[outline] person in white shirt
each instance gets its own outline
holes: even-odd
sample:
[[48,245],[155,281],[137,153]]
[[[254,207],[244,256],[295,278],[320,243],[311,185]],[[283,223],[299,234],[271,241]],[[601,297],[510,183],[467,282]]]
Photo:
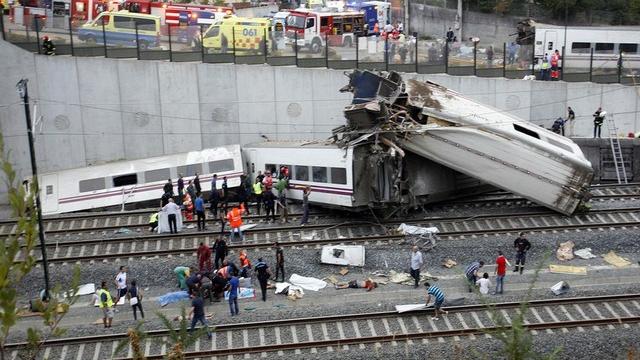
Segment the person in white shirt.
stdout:
[[127,293],[127,270],[126,266],[120,266],[119,271],[115,278],[115,283],[117,291],[116,301],[116,305],[119,302],[120,298],[125,296]]
[[418,289],[420,277],[420,270],[423,265],[423,257],[417,246],[413,246],[412,250],[410,270],[411,276],[415,279],[415,283],[414,287]]
[[180,212],[181,210],[179,206],[175,204],[174,200],[172,198],[168,200],[170,202],[161,209],[166,212],[168,215],[168,220],[170,229],[170,233],[177,233],[177,216],[181,216]]
[[488,273],[484,273],[482,278],[476,281],[476,285],[479,286],[479,292],[484,295],[486,295],[489,293],[489,289],[491,285],[491,283],[489,279],[489,275]]

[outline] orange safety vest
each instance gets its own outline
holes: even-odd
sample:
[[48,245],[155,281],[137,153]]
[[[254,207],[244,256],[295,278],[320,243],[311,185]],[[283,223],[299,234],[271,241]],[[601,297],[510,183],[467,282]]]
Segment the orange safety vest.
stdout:
[[238,208],[233,208],[232,211],[227,214],[227,218],[232,228],[238,228],[242,225],[241,210]]

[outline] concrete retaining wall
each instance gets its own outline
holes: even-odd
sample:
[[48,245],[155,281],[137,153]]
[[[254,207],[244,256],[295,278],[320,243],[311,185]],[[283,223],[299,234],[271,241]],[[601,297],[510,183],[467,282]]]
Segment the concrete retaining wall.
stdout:
[[[343,124],[342,109],[350,101],[351,95],[337,92],[347,81],[342,71],[288,67],[248,66],[225,64],[177,63],[96,58],[49,57],[32,54],[0,41],[0,99],[0,128],[21,176],[29,175],[30,170],[23,109],[15,90],[15,84],[22,77],[29,78],[30,94],[37,103],[37,115],[43,117],[36,135],[39,170],[45,172],[97,164],[115,160],[140,158],[199,149],[225,144],[256,142],[266,138],[283,140],[294,139],[327,138],[332,128]],[[613,113],[621,133],[640,131],[640,120],[637,115],[639,104],[636,89],[624,86],[584,83],[542,82],[487,78],[408,74],[411,78],[434,81],[471,97],[548,128],[556,117],[564,116],[567,104],[575,109],[577,115],[575,135],[589,137],[592,130],[592,112],[601,104],[609,113]]]

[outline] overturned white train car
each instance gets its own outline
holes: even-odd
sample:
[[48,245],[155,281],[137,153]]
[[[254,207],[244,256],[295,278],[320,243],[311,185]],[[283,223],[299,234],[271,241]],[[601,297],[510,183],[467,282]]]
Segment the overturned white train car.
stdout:
[[[350,84],[343,89],[354,92],[354,104],[345,111],[352,124],[363,124],[362,115],[366,110],[371,121],[367,130],[389,138],[399,146],[423,157],[502,189],[515,193],[558,212],[568,215],[572,214],[582,200],[588,199],[588,189],[593,177],[593,169],[579,147],[569,139],[520,119],[510,114],[467,98],[438,84],[413,80],[403,81],[397,73],[391,73],[384,78],[369,72],[356,72],[350,75]],[[357,99],[375,99],[366,105]],[[372,94],[371,89],[378,89]]]

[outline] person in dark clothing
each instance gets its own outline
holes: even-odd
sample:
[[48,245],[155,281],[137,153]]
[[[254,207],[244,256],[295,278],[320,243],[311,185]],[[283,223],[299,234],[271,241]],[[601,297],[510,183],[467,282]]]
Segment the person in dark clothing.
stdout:
[[195,189],[196,194],[199,193],[201,193],[201,186],[198,173],[196,171],[195,176],[193,182]]
[[263,198],[266,215],[266,221],[269,221],[269,215],[270,213],[272,217],[272,221],[274,222],[276,221],[275,212],[275,196],[272,191],[268,190],[263,193]]
[[206,218],[205,211],[204,199],[203,201],[202,196],[199,192],[194,202],[197,219],[197,224],[198,230],[206,230],[205,222]]
[[129,300],[132,307],[134,320],[137,320],[137,310],[140,310],[141,318],[144,319],[144,314],[141,302],[143,295],[141,290],[137,288],[137,282],[135,279],[131,281],[130,286],[128,290],[127,297]]
[[171,197],[170,193],[166,192],[162,195],[161,200],[161,207],[162,207],[166,206],[169,202],[169,200]]
[[202,275],[198,273],[194,273],[186,279],[186,284],[188,288],[189,293],[194,294],[199,294],[200,288],[201,287]]
[[53,43],[49,38],[48,36],[44,36],[43,38],[42,47],[43,53],[46,55],[55,55],[55,51],[56,49]]
[[271,273],[267,264],[263,260],[262,258],[258,258],[258,262],[255,265],[254,269],[260,284],[262,296],[263,301],[266,301],[267,293],[267,288],[268,280],[271,276]]
[[446,42],[453,42],[454,40],[454,33],[451,27],[449,27],[448,31],[446,33]]
[[210,210],[214,218],[218,218],[218,206],[220,198],[220,195],[218,190],[214,188],[211,192],[210,195],[209,201],[210,205]]
[[215,253],[214,264],[216,269],[220,268],[219,267],[219,264],[222,264],[228,252],[226,241],[221,237],[215,241],[213,248]]
[[171,179],[168,179],[167,183],[163,186],[163,189],[164,193],[170,193],[168,194],[172,197],[174,196],[173,189],[173,185]]
[[604,116],[601,107],[599,107],[593,115],[594,119],[594,125],[593,138],[596,138],[596,134],[598,138],[601,138],[601,128],[604,120]]
[[211,339],[213,335],[209,329],[207,321],[205,315],[204,306],[204,302],[202,298],[194,294],[191,294],[192,304],[192,309],[189,316],[192,316],[191,326],[188,332],[192,332],[198,321],[206,328],[208,338]]
[[247,190],[245,181],[244,176],[241,176],[240,187],[239,185],[238,193],[238,197],[239,205],[244,207],[246,215],[250,215],[247,196]]
[[520,274],[522,274],[525,266],[526,256],[526,252],[531,248],[531,244],[525,237],[525,233],[521,232],[518,238],[515,239],[514,243],[514,247],[516,250],[516,255],[515,268],[512,272],[516,272],[520,271]]
[[222,205],[225,216],[226,216],[228,207],[229,196],[228,189],[227,180],[227,176],[223,177],[223,182],[221,186],[222,194],[221,192],[221,197]]
[[301,226],[305,226],[308,222],[309,214],[309,195],[311,190],[309,186],[308,186],[304,188],[303,193],[303,215],[301,221]]
[[276,248],[276,272],[274,280],[277,282],[279,277],[279,274],[281,271],[282,275],[283,282],[286,280],[284,268],[284,261],[283,250],[280,246],[278,242],[275,242],[274,245]]
[[181,205],[183,201],[184,191],[184,184],[183,175],[181,174],[179,174],[179,178],[177,181],[178,196],[177,203],[179,205]]

